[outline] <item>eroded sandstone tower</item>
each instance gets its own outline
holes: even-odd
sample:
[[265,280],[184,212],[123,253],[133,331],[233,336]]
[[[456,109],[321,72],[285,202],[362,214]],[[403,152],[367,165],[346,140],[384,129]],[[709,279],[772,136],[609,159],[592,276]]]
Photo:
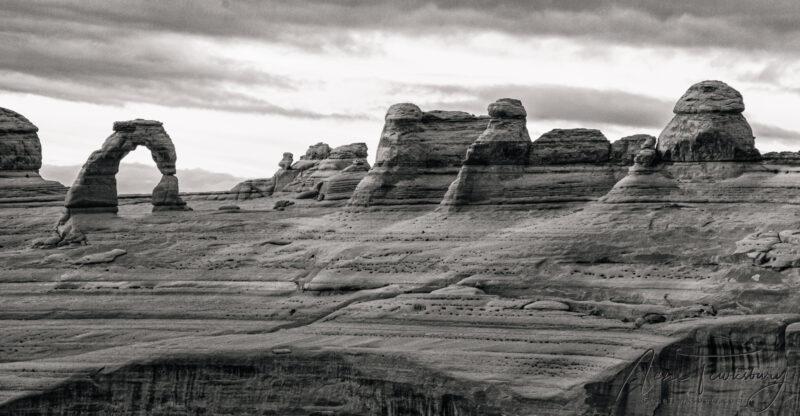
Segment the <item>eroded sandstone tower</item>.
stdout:
[[43,180],[39,174],[42,163],[42,150],[40,140],[37,134],[38,128],[25,117],[9,109],[0,108],[0,199],[13,199],[37,197],[51,195],[63,195],[67,189],[59,182]]

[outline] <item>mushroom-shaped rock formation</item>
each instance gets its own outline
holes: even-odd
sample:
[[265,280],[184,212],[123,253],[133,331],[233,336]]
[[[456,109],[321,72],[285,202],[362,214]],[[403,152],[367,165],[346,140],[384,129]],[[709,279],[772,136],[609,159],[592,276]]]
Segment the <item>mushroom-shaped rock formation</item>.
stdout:
[[40,140],[37,134],[38,128],[25,117],[9,109],[0,108],[0,201],[6,200],[13,201],[22,198],[26,199],[58,195],[63,196],[67,189],[59,182],[43,180],[39,174],[42,162],[42,152]]
[[655,147],[650,139],[635,157],[635,163],[625,178],[619,181],[602,200],[609,203],[648,202],[771,202],[800,203],[797,185],[800,180],[800,170],[792,153],[772,154],[762,160],[754,145],[752,132],[742,113],[744,106],[741,94],[721,81],[705,81],[692,86],[676,104],[674,117],[661,134]]
[[416,105],[408,103],[394,104],[388,109],[376,156],[376,162],[367,175],[359,184],[350,201],[353,206],[420,204],[438,204],[457,175],[468,147],[481,135],[488,125],[489,118],[458,111],[432,111],[424,112]]
[[117,212],[117,193],[115,176],[118,172],[120,161],[130,152],[142,145],[149,149],[156,164],[163,176],[153,193],[154,210],[186,210],[186,205],[178,195],[178,181],[175,175],[176,152],[173,143],[160,122],[156,121],[139,119],[130,121],[114,122],[114,132],[104,143],[100,149],[92,153],[67,194],[65,204],[69,212]]
[[745,108],[741,94],[730,86],[720,81],[703,81],[690,87],[676,104],[674,110],[675,116],[665,128],[659,137],[657,147],[663,161],[676,162],[741,161],[759,160],[759,154],[755,147],[754,138],[751,128],[742,114]]

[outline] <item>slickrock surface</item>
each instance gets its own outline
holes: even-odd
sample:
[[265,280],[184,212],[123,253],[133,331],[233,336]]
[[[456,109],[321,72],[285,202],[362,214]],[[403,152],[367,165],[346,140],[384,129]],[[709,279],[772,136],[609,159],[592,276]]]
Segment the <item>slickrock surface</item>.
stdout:
[[[681,415],[796,415],[800,407],[800,244],[798,166],[776,163],[786,158],[682,162],[663,159],[654,137],[629,138],[615,148],[597,130],[557,131],[540,144],[535,164],[524,125],[524,110],[518,101],[507,99],[489,105],[490,120],[461,113],[422,112],[413,104],[391,107],[376,164],[357,187],[379,205],[362,210],[323,201],[345,196],[354,175],[367,173],[360,144],[331,150],[319,145],[291,166],[281,161],[282,172],[337,171],[322,182],[316,199],[287,199],[288,192],[230,203],[201,197],[192,200],[193,211],[152,212],[148,198],[119,198],[118,214],[70,211],[57,224],[62,236],[52,237],[54,220],[62,208],[43,204],[0,206],[0,415],[416,415],[420,416]],[[455,211],[424,205],[438,181],[464,159],[464,166],[448,173],[463,180],[450,189],[480,197],[493,179],[506,201],[537,194],[560,198],[519,203],[465,203]],[[711,104],[738,115],[736,95],[725,89],[707,100],[708,92],[691,90],[680,107],[685,114],[705,115]],[[611,177],[628,168],[628,174],[601,202],[591,199]],[[521,169],[519,185],[506,174],[490,177],[506,167]],[[169,183],[153,194],[154,201],[171,198]],[[452,142],[471,136],[458,160]],[[374,187],[378,178],[392,185]]]
[[423,204],[440,204],[449,186],[456,177],[468,148],[486,129],[490,118],[483,116],[479,117],[459,111],[434,111],[424,112],[414,104],[405,103],[392,105],[387,112],[377,152],[376,162],[367,175],[357,187],[349,203],[354,206]]
[[149,149],[156,164],[163,177],[153,192],[152,202],[156,210],[185,209],[185,204],[178,195],[178,181],[175,175],[176,154],[174,145],[159,121],[137,119],[132,121],[114,122],[114,134],[107,138],[100,149],[92,153],[82,168],[66,196],[65,205],[70,212],[88,211],[95,212],[116,212],[118,204],[115,174],[118,174],[120,160],[140,145]]
[[[731,254],[753,228],[787,230],[796,225],[796,206],[768,204],[634,204],[570,203],[524,210],[485,206],[455,213],[438,213],[424,208],[349,212],[302,199],[285,211],[270,210],[274,197],[239,202],[240,212],[219,211],[224,201],[194,201],[194,211],[150,214],[148,202],[119,205],[119,215],[76,214],[90,244],[55,250],[29,250],[29,241],[48,233],[57,207],[0,209],[0,415],[65,414],[80,408],[83,414],[325,414],[463,414],[488,415],[653,414],[658,407],[668,414],[706,415],[717,407],[722,412],[747,414],[748,398],[764,384],[756,381],[723,382],[709,377],[727,371],[788,372],[772,414],[791,414],[797,406],[798,379],[794,369],[799,343],[790,328],[797,315],[740,316],[736,314],[797,313],[798,285],[790,268],[781,273]],[[79,264],[83,258],[105,258],[124,249],[125,253],[107,263]],[[689,377],[680,381],[657,378],[667,371]],[[695,393],[703,365],[706,370],[703,394]],[[766,391],[754,404],[766,406],[772,398]],[[746,362],[735,354],[752,353]]]
[[663,160],[677,162],[720,161],[746,161],[759,159],[759,154],[755,147],[752,130],[743,115],[744,105],[741,93],[721,81],[704,81],[694,85],[679,99],[674,108],[675,116],[660,134],[658,141],[658,148]]
[[26,201],[38,199],[47,200],[61,196],[66,192],[66,188],[58,182],[43,180],[39,174],[42,162],[42,150],[40,140],[37,134],[38,128],[25,117],[11,110],[0,107],[0,203]]

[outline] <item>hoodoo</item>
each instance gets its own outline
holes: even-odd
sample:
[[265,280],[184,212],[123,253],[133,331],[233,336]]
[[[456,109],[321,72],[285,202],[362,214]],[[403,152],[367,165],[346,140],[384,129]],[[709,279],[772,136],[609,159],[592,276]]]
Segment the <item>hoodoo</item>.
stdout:
[[11,201],[51,195],[63,195],[67,189],[59,182],[43,180],[39,174],[42,163],[42,150],[40,140],[37,134],[38,128],[25,117],[9,109],[0,108],[0,200],[7,200]]
[[636,156],[636,163],[625,178],[618,182],[602,200],[611,203],[647,202],[775,202],[796,203],[800,201],[796,191],[800,173],[793,165],[793,154],[772,154],[762,159],[756,147],[752,130],[742,113],[745,107],[741,93],[721,81],[704,81],[694,85],[679,99],[674,108],[675,116],[663,130],[656,145],[649,141]]
[[404,103],[391,106],[387,112],[377,152],[376,162],[367,175],[358,185],[350,201],[352,206],[419,204],[439,204],[451,183],[457,176],[467,149],[486,129],[490,118],[457,111],[434,111],[424,112],[415,104]]
[[484,205],[565,202],[594,200],[604,195],[624,173],[624,166],[633,163],[631,155],[644,140],[638,137],[624,139],[621,144],[614,147],[598,129],[556,129],[546,133],[531,143],[526,126],[526,111],[519,100],[505,98],[491,104],[488,109],[491,119],[487,128],[469,148],[457,178],[452,183],[440,204],[450,210],[465,205]]
[[741,93],[721,81],[704,81],[691,86],[674,107],[675,116],[665,128],[659,136],[657,148],[663,160],[675,162],[729,161],[746,161],[759,159],[759,153],[756,149],[753,133],[747,121],[742,114],[745,108]]

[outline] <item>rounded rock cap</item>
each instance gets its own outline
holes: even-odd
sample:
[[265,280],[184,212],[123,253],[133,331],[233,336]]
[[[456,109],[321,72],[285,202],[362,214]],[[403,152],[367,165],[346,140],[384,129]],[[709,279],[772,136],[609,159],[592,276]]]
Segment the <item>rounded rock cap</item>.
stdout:
[[419,107],[412,103],[399,103],[391,106],[387,111],[385,118],[386,121],[394,120],[395,121],[401,121],[405,120],[409,121],[420,120],[422,119],[423,113]]
[[721,81],[709,80],[692,85],[683,96],[679,99],[674,108],[674,113],[679,114],[710,113],[739,113],[743,112],[745,108],[742,96],[738,91]]
[[38,128],[23,116],[11,110],[0,107],[0,133],[34,133],[38,131]]
[[154,120],[137,119],[133,120],[125,121],[120,121],[114,122],[113,127],[113,131],[132,131],[139,127],[158,127],[163,126],[162,122]]
[[520,100],[509,98],[502,98],[488,105],[488,115],[493,118],[525,118],[527,114]]

